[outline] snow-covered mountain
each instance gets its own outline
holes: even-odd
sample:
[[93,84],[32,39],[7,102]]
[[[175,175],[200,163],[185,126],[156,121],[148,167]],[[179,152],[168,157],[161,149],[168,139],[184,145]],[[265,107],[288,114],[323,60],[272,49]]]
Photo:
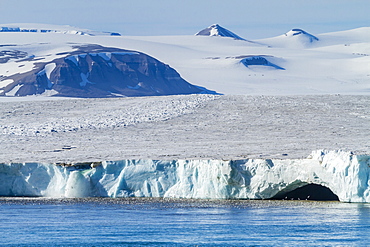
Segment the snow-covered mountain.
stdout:
[[[67,95],[66,92],[77,92],[81,89],[107,90],[103,93],[83,91],[89,95],[126,95],[127,91],[132,92],[131,96],[144,95],[157,95],[179,93],[197,93],[211,90],[224,94],[280,95],[305,94],[370,94],[370,74],[368,66],[370,59],[368,48],[370,44],[370,28],[362,28],[339,32],[313,35],[301,29],[294,29],[280,36],[247,42],[242,42],[235,36],[218,25],[214,25],[196,35],[180,36],[141,36],[133,37],[102,34],[94,34],[90,31],[70,27],[29,24],[15,25],[0,25],[8,29],[0,33],[0,93],[7,96],[39,93],[52,95],[60,85],[75,84],[74,90],[61,90],[59,95]],[[149,64],[145,70],[146,60],[151,61],[158,67],[165,68],[165,64],[160,66],[158,60],[174,69],[170,77],[163,70],[157,80],[171,79],[174,84],[163,83],[159,88],[157,81],[142,87],[144,82],[140,79],[148,70],[157,75],[159,71]],[[142,60],[133,61],[132,66],[118,67],[116,54],[126,51],[141,55],[125,56],[131,59],[141,57]],[[111,83],[117,80],[118,71],[122,71],[121,78],[131,79],[123,84],[121,89]],[[55,72],[63,72],[65,68],[73,74],[64,79]],[[88,70],[78,63],[83,63],[85,54],[90,62]],[[81,47],[99,47],[99,51],[83,51]],[[22,32],[23,29],[34,30],[59,30],[47,32]],[[96,81],[99,78],[107,82],[106,87]],[[228,36],[233,38],[215,38],[208,35]],[[173,85],[177,85],[180,91],[176,91]],[[133,82],[133,72],[137,78]],[[8,30],[15,27],[16,31]],[[185,88],[190,90],[181,92]],[[162,90],[161,86],[168,87]],[[147,91],[143,92],[144,87]]]
[[3,88],[0,95],[11,96],[17,96],[38,95],[43,94],[50,95],[74,97],[100,97],[123,96],[141,96],[162,95],[185,94],[201,93],[202,89],[192,85],[187,82],[172,68],[145,54],[139,52],[99,46],[97,45],[88,45],[84,46],[73,46],[73,51],[59,54],[53,60],[44,62],[43,59],[37,58],[21,52],[7,53],[4,59],[9,61],[14,59],[16,63],[32,63],[34,64],[32,69],[23,73],[17,73],[12,75],[4,76],[2,82]]
[[320,42],[319,38],[301,29],[291,29],[291,30],[280,36],[268,39],[266,41],[269,45],[273,47],[277,47],[301,49],[313,47],[318,42]]
[[288,37],[298,37],[302,40],[304,40],[309,43],[311,43],[315,41],[318,41],[319,39],[311,34],[310,34],[305,31],[301,29],[293,29],[286,33],[285,32],[285,36]]
[[228,37],[233,38],[237,40],[245,40],[245,39],[232,32],[225,28],[217,24],[214,24],[200,31],[195,34],[197,36],[213,36]]

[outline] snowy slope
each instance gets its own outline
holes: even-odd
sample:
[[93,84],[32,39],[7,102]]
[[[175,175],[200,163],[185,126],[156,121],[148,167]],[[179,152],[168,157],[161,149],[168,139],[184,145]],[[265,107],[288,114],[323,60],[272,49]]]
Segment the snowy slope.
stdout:
[[[189,83],[225,94],[276,95],[309,94],[370,94],[370,74],[368,68],[370,60],[368,52],[370,45],[369,28],[360,28],[353,30],[323,34],[310,34],[302,30],[295,29],[281,36],[250,42],[215,36],[146,36],[135,37],[100,35],[74,35],[52,32],[47,33],[17,32],[0,32],[1,45],[0,50],[8,52],[5,56],[0,56],[1,61],[11,58],[5,63],[0,63],[0,88],[12,82],[7,76],[32,70],[35,65],[26,61],[15,61],[17,56],[33,57],[44,63],[50,63],[55,59],[63,57],[63,53],[74,51],[73,45],[97,44],[106,47],[142,52],[159,60],[172,67]],[[241,61],[247,57],[263,58],[267,61],[261,63],[261,59],[253,59],[258,63],[246,65]],[[14,95],[17,90],[16,86],[9,94]],[[50,64],[48,69],[53,68]]]

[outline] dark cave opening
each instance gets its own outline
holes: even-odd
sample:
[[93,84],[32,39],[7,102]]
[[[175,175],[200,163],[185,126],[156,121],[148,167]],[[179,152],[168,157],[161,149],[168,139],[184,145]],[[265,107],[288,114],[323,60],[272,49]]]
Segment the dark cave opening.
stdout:
[[333,193],[329,188],[316,184],[308,184],[291,191],[282,191],[275,195],[272,199],[281,200],[304,200],[325,201],[339,201],[339,200],[338,196]]

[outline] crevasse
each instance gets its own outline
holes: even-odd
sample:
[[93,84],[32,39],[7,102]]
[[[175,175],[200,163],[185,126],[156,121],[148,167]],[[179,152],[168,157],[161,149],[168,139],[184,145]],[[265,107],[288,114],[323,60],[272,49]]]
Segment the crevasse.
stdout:
[[20,163],[0,164],[0,196],[21,196],[64,197],[159,197],[217,199],[268,199],[273,197],[281,191],[291,191],[308,184],[315,184],[327,187],[343,202],[370,202],[370,155],[355,155],[350,152],[338,151],[314,151],[307,159],[255,159],[233,160],[133,160],[108,161],[89,163],[78,163],[71,165],[32,163]]

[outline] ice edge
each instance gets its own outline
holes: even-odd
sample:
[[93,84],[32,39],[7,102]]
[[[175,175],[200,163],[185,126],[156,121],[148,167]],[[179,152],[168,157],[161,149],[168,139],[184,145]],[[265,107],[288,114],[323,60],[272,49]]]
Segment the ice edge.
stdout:
[[314,151],[307,159],[260,159],[224,160],[128,160],[65,164],[21,163],[0,164],[0,196],[35,196],[59,198],[90,197],[159,197],[182,198],[215,199],[267,199],[272,198],[281,191],[291,191],[308,184],[315,184],[327,187],[343,202],[370,202],[370,155],[355,155],[350,152],[340,151],[322,151]]

